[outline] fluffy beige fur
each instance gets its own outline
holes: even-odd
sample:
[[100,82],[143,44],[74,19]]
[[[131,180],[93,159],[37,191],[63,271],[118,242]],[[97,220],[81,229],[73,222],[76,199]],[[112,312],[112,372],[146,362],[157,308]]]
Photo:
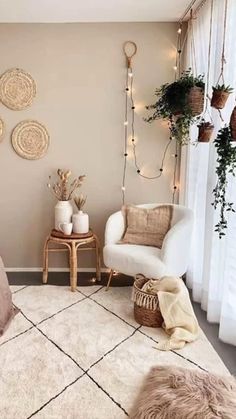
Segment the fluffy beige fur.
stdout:
[[219,418],[226,419],[236,419],[236,380],[232,377],[220,377],[196,369],[192,370],[176,367],[166,367],[156,367],[151,370],[137,399],[130,416],[133,419],[215,419]]

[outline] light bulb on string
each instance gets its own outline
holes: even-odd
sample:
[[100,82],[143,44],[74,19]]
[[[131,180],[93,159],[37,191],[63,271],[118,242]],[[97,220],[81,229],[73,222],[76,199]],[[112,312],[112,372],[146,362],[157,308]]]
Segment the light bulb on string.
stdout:
[[145,107],[145,104],[144,103],[140,101],[141,102],[134,103],[132,107],[131,105],[131,110],[136,114],[140,114],[144,111]]
[[127,126],[128,125],[128,121],[126,119],[124,122],[124,126]]
[[177,31],[178,34],[181,34],[182,30],[180,26]]
[[135,136],[129,135],[128,138],[127,142],[130,150],[131,155],[132,153],[132,146],[136,145],[139,141],[139,137],[135,134]]
[[128,75],[131,79],[133,76],[133,72],[131,70],[128,74]]
[[178,67],[176,65],[174,66],[173,67],[174,71],[177,71]]
[[121,189],[124,193],[126,189],[125,186],[122,186]]

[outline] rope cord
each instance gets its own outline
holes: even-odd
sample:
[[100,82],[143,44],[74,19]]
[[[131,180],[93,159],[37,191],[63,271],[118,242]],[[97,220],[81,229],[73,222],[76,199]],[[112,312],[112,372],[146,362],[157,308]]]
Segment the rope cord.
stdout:
[[213,6],[214,0],[211,0],[210,20],[209,39],[208,53],[207,72],[206,91],[206,98],[205,105],[205,109],[203,113],[203,118],[207,111],[210,117],[212,123],[213,122],[211,114],[209,110],[209,107],[211,99],[209,95],[210,74],[211,56],[212,35],[213,17]]
[[[177,174],[178,161],[178,157],[176,157],[175,160],[174,168],[173,179],[173,186],[172,201],[173,205],[175,202],[175,198],[177,190],[176,182]],[[179,155],[178,144],[176,140],[175,149],[175,156],[177,156]]]
[[[127,90],[126,90],[125,101],[125,112],[124,116],[125,120],[124,131],[124,164],[123,168],[122,187],[122,199],[123,205],[125,202],[125,190],[126,178],[127,158],[127,145],[128,129],[128,125],[125,123],[128,122],[128,99]],[[126,85],[125,89],[127,89],[128,89],[128,75],[129,69],[127,65],[126,80]]]
[[228,4],[228,0],[225,0],[224,17],[223,35],[222,51],[221,60],[221,69],[219,77],[216,84],[219,84],[220,79],[222,78],[223,85],[225,83],[224,76],[224,65],[226,64],[225,53],[225,46],[226,32],[227,20]]
[[191,8],[190,15],[190,19],[191,37],[191,48],[193,60],[193,74],[196,75],[197,75],[197,68],[196,57],[195,42],[194,37],[193,20],[193,12]]

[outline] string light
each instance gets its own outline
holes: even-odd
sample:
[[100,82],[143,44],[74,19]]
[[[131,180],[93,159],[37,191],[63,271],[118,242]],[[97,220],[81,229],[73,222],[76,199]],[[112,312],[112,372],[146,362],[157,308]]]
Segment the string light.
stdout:
[[[124,157],[123,178],[121,190],[123,195],[123,204],[125,201],[125,190],[126,192],[125,183],[126,177],[127,159],[129,156],[127,152],[128,140],[128,101],[130,102],[131,114],[131,119],[130,124],[131,128],[131,141],[133,154],[134,164],[136,169],[136,173],[140,176],[148,180],[160,178],[163,174],[164,170],[164,165],[167,152],[173,140],[171,135],[169,138],[169,140],[165,147],[162,158],[160,167],[158,170],[159,174],[152,176],[148,176],[141,172],[140,166],[138,162],[136,151],[135,130],[135,105],[133,97],[133,91],[134,93],[133,84],[133,70],[131,64],[131,60],[132,56],[136,54],[137,49],[136,44],[132,43],[135,51],[131,57],[127,56],[125,49],[124,50],[126,56],[127,62],[127,68],[125,90],[126,93],[125,98],[125,118],[124,125],[125,129],[124,150]],[[180,58],[182,50],[181,43],[181,35],[182,31],[181,24],[177,31],[178,36],[177,40],[176,57],[176,62],[173,68],[175,72],[175,81],[176,79],[178,69],[180,72]],[[173,175],[173,187],[172,202],[175,203],[175,195],[178,188],[176,181],[177,174],[178,160],[178,145],[176,140],[176,147],[175,154],[172,155],[175,159]],[[170,127],[168,123],[169,129]]]

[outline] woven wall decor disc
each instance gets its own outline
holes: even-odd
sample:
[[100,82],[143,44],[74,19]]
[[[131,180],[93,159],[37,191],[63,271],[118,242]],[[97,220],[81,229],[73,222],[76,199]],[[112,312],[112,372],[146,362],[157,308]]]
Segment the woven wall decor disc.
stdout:
[[0,117],[0,143],[3,139],[5,130],[5,126],[3,121]]
[[47,129],[40,123],[34,120],[26,120],[19,123],[13,130],[11,138],[13,147],[17,154],[22,157],[26,159],[33,160],[38,159],[42,157],[46,154],[49,144],[49,135]]
[[36,85],[33,79],[28,73],[21,69],[17,68],[12,69],[8,70],[0,76],[0,99],[3,104],[7,107],[12,110],[21,110],[31,105],[34,98],[36,94]]

